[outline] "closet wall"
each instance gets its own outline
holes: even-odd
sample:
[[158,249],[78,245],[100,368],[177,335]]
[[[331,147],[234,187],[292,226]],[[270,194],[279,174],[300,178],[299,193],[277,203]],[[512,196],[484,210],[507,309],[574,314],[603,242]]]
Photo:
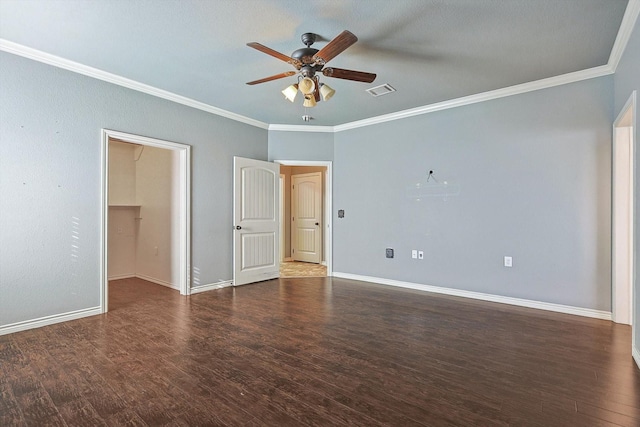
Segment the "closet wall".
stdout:
[[112,141],[109,147],[109,257],[108,274],[110,280],[128,277],[138,277],[169,287],[178,288],[178,258],[176,254],[178,238],[178,211],[177,194],[178,153],[170,150]]

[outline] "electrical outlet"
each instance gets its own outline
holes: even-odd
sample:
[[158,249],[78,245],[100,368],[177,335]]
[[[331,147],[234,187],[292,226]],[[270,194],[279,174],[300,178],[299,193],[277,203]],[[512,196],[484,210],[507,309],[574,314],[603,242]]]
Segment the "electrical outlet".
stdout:
[[423,260],[424,258],[424,252],[422,251],[418,251],[418,258],[419,260]]
[[416,250],[412,250],[412,254],[411,255],[412,259],[417,259],[418,257],[418,251]]
[[386,248],[386,258],[394,258],[394,250],[391,248]]
[[513,265],[512,261],[512,257],[510,256],[504,256],[504,266],[507,267],[512,267]]

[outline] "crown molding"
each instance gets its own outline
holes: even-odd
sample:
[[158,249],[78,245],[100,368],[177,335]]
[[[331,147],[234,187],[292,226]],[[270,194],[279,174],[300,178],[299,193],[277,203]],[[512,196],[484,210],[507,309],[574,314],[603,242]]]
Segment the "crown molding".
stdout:
[[557,76],[472,95],[414,108],[343,124],[334,126],[313,126],[272,124],[268,126],[269,131],[316,132],[339,132],[353,129],[435,112],[477,103],[525,93],[581,81],[613,74],[614,69],[608,64],[601,66]]
[[193,99],[189,98],[126,78],[98,69],[69,60],[9,41],[5,39],[0,39],[0,50],[9,53],[67,70],[90,77],[137,91],[210,113],[240,122],[268,130],[268,124],[251,118],[227,111]]
[[609,65],[601,66],[526,83],[450,100],[415,108],[339,125],[334,127],[335,132],[339,132],[343,131],[406,118],[473,104],[553,87],[612,74],[614,72]]
[[614,73],[622,56],[640,13],[640,0],[629,0],[607,64],[597,67],[481,93],[365,119],[334,126],[322,126],[270,124],[231,112],[129,79],[15,43],[0,38],[0,51],[4,51],[108,82],[234,120],[271,131],[295,132],[334,133],[430,113],[553,87],[608,75]]
[[317,132],[334,133],[334,126],[319,126],[297,125],[275,124],[270,124],[268,128],[269,131],[278,131],[301,132],[310,132],[319,133]]
[[628,4],[626,9],[615,41],[609,58],[608,64],[612,69],[615,72],[627,45],[634,28],[636,22],[640,13],[640,0],[629,0]]
[[609,75],[614,73],[622,56],[640,13],[640,0],[629,0],[607,64],[605,65],[562,75],[486,92],[392,113],[334,126],[316,127],[310,127],[291,125],[269,125],[269,130],[285,131],[330,132],[339,132],[386,122],[458,107],[524,93],[553,87],[598,77]]

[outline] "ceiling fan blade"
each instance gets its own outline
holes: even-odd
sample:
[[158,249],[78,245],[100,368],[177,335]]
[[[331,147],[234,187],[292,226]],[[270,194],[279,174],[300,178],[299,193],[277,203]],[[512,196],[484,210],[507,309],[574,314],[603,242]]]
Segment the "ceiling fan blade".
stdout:
[[323,69],[322,72],[325,76],[330,77],[349,80],[370,83],[374,81],[376,77],[376,74],[372,73],[350,70],[337,68],[328,67]]
[[358,39],[355,35],[350,32],[345,30],[332,40],[328,44],[315,54],[313,58],[318,64],[323,65],[355,43]]
[[294,71],[288,71],[275,75],[271,76],[261,79],[245,83],[248,85],[253,85],[266,82],[283,78],[295,75],[298,72]]
[[299,69],[301,65],[300,61],[274,50],[259,43],[255,42],[251,42],[246,45],[259,51],[267,54],[283,61],[289,63],[293,65]]

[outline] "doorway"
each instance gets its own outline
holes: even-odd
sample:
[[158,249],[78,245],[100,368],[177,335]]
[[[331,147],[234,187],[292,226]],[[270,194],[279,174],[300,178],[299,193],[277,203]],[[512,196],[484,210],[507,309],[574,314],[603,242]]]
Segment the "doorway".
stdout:
[[612,316],[615,323],[629,324],[633,326],[633,301],[635,293],[633,263],[635,250],[634,239],[634,218],[635,166],[634,162],[635,152],[636,96],[635,90],[615,121],[613,127],[612,174]]
[[[102,313],[108,312],[108,296],[109,278],[132,277],[131,259],[139,258],[146,266],[147,276],[133,272],[133,276],[178,289],[182,295],[189,295],[190,232],[190,146],[116,131],[102,129],[102,201],[103,205],[101,223],[101,286],[100,304]],[[149,161],[141,162],[147,170],[140,178],[141,182],[131,188],[131,176],[136,176],[136,163],[146,154]],[[124,167],[116,167],[111,175],[110,157],[118,156],[134,156]],[[161,243],[149,239],[150,233],[166,228],[166,224],[171,224],[171,232],[166,234]],[[148,204],[142,203],[135,193],[138,186],[152,193],[147,200],[152,199]],[[171,173],[153,168],[155,163],[168,163]],[[132,249],[130,240],[134,240],[144,250]],[[146,218],[143,234],[140,224]],[[109,262],[110,258],[118,261],[118,265]],[[169,203],[158,199],[171,199]],[[112,243],[120,247],[115,251]]]
[[[304,161],[276,160],[281,166],[283,196],[281,200],[281,209],[283,213],[283,227],[281,227],[281,240],[283,244],[280,273],[281,277],[307,277],[330,276],[332,272],[331,261],[332,255],[331,226],[332,175],[331,171],[332,161]],[[296,207],[302,205],[300,215],[295,213]],[[301,204],[295,202],[301,200]],[[315,212],[316,208],[321,209]]]

